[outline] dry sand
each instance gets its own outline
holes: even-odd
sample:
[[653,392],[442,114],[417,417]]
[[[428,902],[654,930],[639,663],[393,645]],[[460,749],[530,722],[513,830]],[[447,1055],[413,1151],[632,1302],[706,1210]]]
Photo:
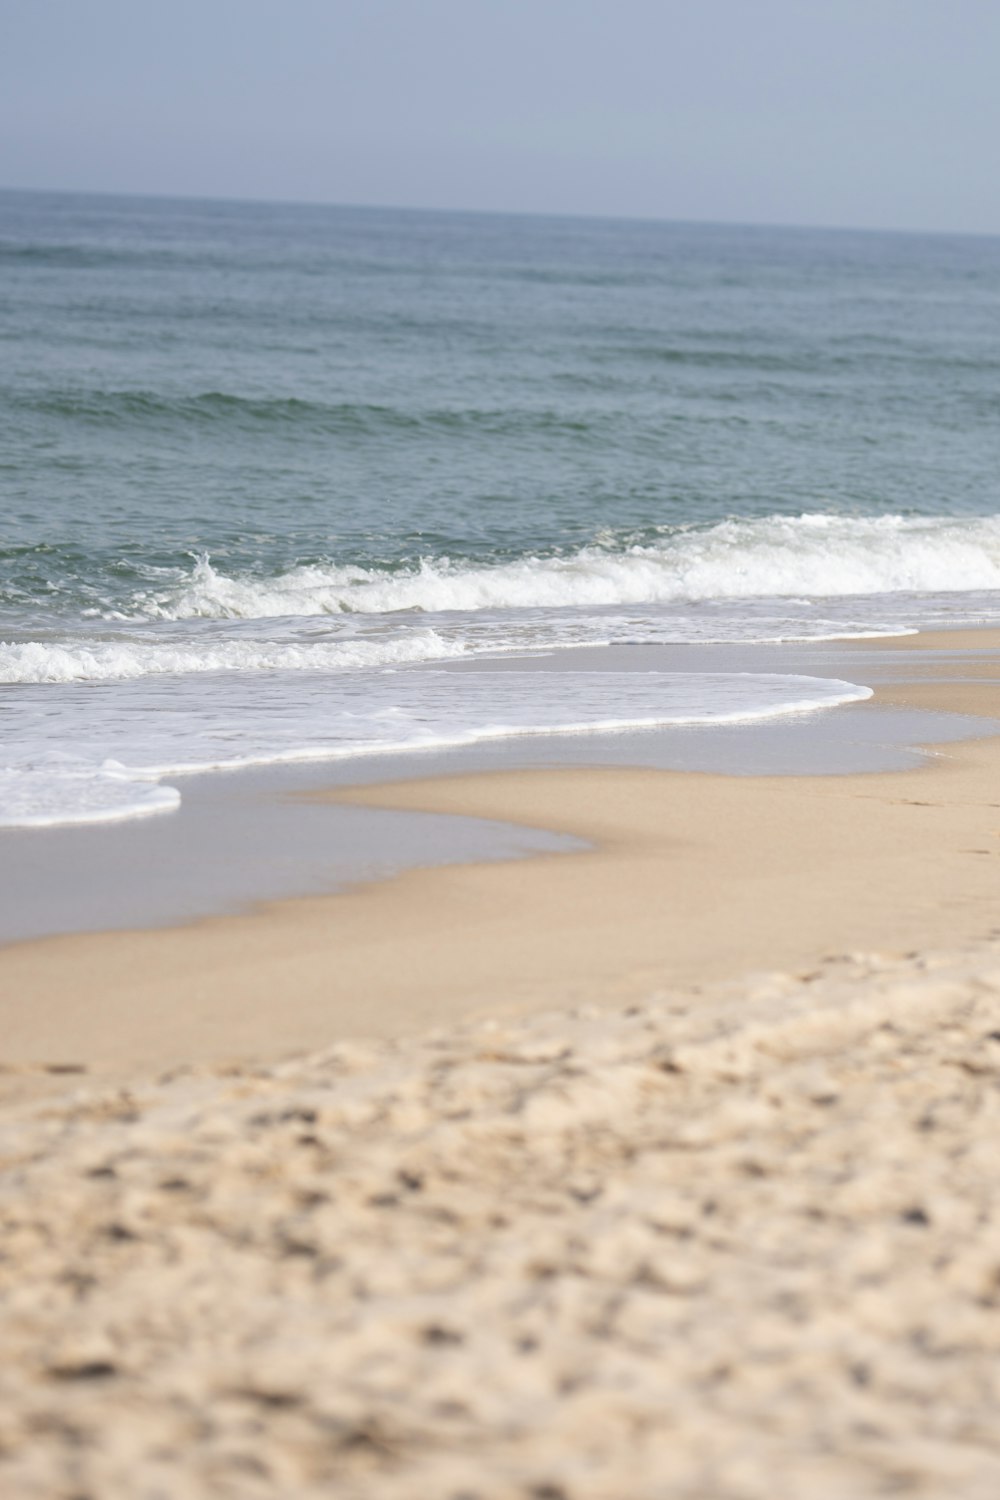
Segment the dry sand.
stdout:
[[[511,864],[417,871],[384,885],[167,932],[105,934],[16,945],[0,953],[0,1012],[8,1083],[87,1080],[51,1067],[90,1068],[90,1092],[8,1104],[0,1117],[0,1491],[28,1500],[224,1500],[330,1495],[387,1500],[847,1500],[879,1495],[992,1500],[1000,1493],[1000,941],[1000,742],[953,745],[924,770],[864,777],[746,778],[584,770],[465,777],[350,793],[357,801],[497,816],[586,835],[594,851]],[[992,715],[1000,689],[956,657],[948,705]],[[281,1063],[281,1052],[323,1045],[325,1052]],[[901,702],[925,683],[885,691]],[[963,649],[996,647],[976,634]]]
[[872,1495],[992,1500],[1000,1493],[1000,945],[933,958],[828,962],[812,973],[654,997],[640,1006],[456,1028],[417,1041],[347,1045],[279,1068],[196,1071],[122,1093],[11,1111],[2,1119],[0,1493],[22,1500],[264,1500],[474,1500],[861,1500]]

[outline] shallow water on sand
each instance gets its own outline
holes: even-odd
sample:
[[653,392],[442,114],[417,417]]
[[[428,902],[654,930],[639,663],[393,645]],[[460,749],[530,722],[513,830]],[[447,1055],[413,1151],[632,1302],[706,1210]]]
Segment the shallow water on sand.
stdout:
[[[409,778],[538,767],[637,766],[738,775],[834,774],[896,770],[926,762],[934,747],[1000,730],[1000,722],[966,715],[858,704],[748,722],[679,725],[582,735],[518,736],[455,747],[178,777],[182,797],[175,817],[26,830],[0,828],[0,943],[62,932],[164,925],[242,909],[258,901],[325,893],[391,876],[416,866],[523,857],[584,847],[574,838],[486,820],[315,802],[309,794]],[[644,679],[649,658],[666,674],[687,662],[695,675],[745,672],[822,681],[846,674],[874,685],[932,678],[952,653],[896,651],[880,647],[819,646],[611,648],[488,663],[492,680],[534,678],[544,690],[560,677],[616,675]]]

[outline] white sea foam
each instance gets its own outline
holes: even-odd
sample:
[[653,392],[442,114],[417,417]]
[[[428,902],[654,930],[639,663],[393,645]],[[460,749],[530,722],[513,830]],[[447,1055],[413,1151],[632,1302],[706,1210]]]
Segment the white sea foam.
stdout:
[[381,614],[405,610],[429,612],[622,605],[664,602],[808,596],[825,598],[910,592],[920,594],[1000,588],[1000,517],[969,519],[807,515],[726,521],[709,528],[671,531],[653,544],[617,549],[594,544],[571,554],[479,566],[437,559],[400,572],[330,564],[301,566],[269,580],[248,574],[228,576],[203,557],[172,587],[136,595],[134,608],[139,615],[158,619],[225,618],[252,619],[346,613]]
[[0,827],[35,827],[117,821],[173,811],[180,805],[181,795],[177,789],[111,764],[100,765],[80,760],[75,764],[67,759],[61,766],[55,764],[0,768]]
[[[15,731],[2,746],[7,768],[0,773],[0,825],[17,826],[95,821],[168,811],[180,801],[176,788],[159,785],[163,777],[209,770],[454,747],[514,736],[601,732],[659,726],[750,722],[820,709],[869,697],[870,689],[839,680],[788,674],[609,671],[460,671],[415,666],[389,672],[300,680],[286,673],[253,681],[241,674],[208,685],[202,677],[176,679],[162,687],[150,678],[121,683],[112,690],[68,684],[24,700]],[[85,747],[75,756],[39,756],[39,744],[61,742]]]
[[185,640],[162,639],[160,622],[149,622],[100,637],[90,634],[66,635],[65,639],[0,642],[0,684],[51,684],[125,682],[148,677],[215,674],[316,673],[336,674],[450,660],[479,655],[536,652],[616,644],[769,643],[860,638],[910,633],[903,623],[829,619],[806,611],[779,617],[743,609],[736,613],[677,614],[650,609],[643,613],[526,611],[517,619],[491,612],[437,616],[434,628],[416,627],[409,615],[391,625],[380,617],[344,617],[327,627],[337,638],[320,642],[304,638],[308,630],[296,630],[292,621],[268,621],[269,631],[285,628],[286,640],[262,639],[246,634],[233,638],[234,621],[212,622]]
[[[324,566],[300,567],[272,580],[225,574],[204,558],[185,576],[137,598],[132,612],[0,645],[0,678],[11,697],[0,754],[0,823],[19,825],[139,816],[176,807],[179,796],[161,777],[212,768],[412,751],[519,735],[596,732],[661,725],[742,722],[826,707],[868,696],[868,689],[837,681],[768,674],[485,670],[476,663],[482,655],[618,643],[809,641],[906,632],[914,626],[996,620],[999,595],[1000,585],[1000,517],[965,522],[807,516],[724,523],[705,530],[673,531],[654,543],[622,550],[596,543],[570,556],[475,567],[440,561],[402,572]],[[72,762],[38,758],[51,745],[85,747]]]
[[445,659],[462,655],[466,649],[461,640],[445,641],[432,630],[414,630],[404,636],[322,643],[293,643],[247,640],[208,640],[179,644],[149,640],[122,639],[45,642],[0,643],[0,683],[52,683],[126,681],[150,675],[181,675],[222,672],[333,671]]

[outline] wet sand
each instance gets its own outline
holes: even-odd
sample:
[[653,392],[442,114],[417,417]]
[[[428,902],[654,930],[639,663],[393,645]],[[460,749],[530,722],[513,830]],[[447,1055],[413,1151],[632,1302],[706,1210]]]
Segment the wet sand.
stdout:
[[[718,725],[679,725],[577,735],[513,736],[462,747],[176,776],[180,808],[168,815],[131,819],[118,823],[0,830],[0,944],[62,933],[174,926],[210,916],[238,913],[256,902],[325,894],[422,866],[485,861],[574,846],[567,837],[487,819],[306,801],[303,792],[490,771],[602,766],[709,772],[725,775],[809,775],[905,769],[923,762],[917,746],[982,735],[982,720],[920,708],[850,703],[829,711]],[[475,672],[530,671],[550,676],[556,693],[564,691],[563,673],[772,672],[843,678],[885,688],[956,668],[937,651],[896,650],[891,640],[759,645],[617,646],[476,659]],[[995,670],[979,653],[962,658],[963,674]],[[441,668],[459,674],[470,665],[456,661]]]
[[[0,1488],[25,1500],[346,1496],[348,1500],[859,1500],[900,1493],[932,1500],[992,1500],[1000,1490],[997,1363],[1000,1331],[1000,739],[949,744],[919,769],[865,775],[736,777],[613,768],[486,773],[332,792],[341,802],[496,818],[584,838],[586,849],[520,861],[411,871],[386,883],[168,930],[75,935],[0,950],[6,1103],[0,1115]],[[992,717],[998,711],[994,637],[975,636],[922,680],[883,687],[882,698]]]
[[[943,946],[983,938],[999,927],[1000,741],[986,738],[947,745],[919,769],[874,775],[739,777],[595,767],[486,773],[339,789],[328,794],[341,805],[469,816],[563,834],[585,841],[583,849],[522,860],[411,870],[385,882],[162,930],[85,933],[14,944],[0,950],[0,1021],[8,1092],[52,1080],[52,1069],[77,1068],[100,1080],[197,1060],[276,1059],[353,1035],[394,1036],[481,1015],[585,1002],[610,1003],[643,998],[651,986],[715,981],[760,968],[794,968],[832,951]],[[942,682],[916,682],[879,689],[886,700],[989,716],[1000,707],[1000,690],[991,679],[994,636],[976,636],[984,658],[934,661]]]

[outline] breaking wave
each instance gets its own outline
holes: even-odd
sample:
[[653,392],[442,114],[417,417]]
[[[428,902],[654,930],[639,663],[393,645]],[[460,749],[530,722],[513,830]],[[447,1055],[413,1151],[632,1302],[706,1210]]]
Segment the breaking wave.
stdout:
[[702,530],[676,529],[653,542],[616,549],[595,543],[569,554],[478,565],[441,558],[398,570],[319,563],[300,566],[268,579],[249,574],[228,576],[203,557],[170,588],[136,594],[132,605],[139,616],[169,620],[196,618],[259,618],[332,614],[605,606],[730,599],[948,593],[1000,588],[1000,516],[963,520],[890,516],[867,518],[807,515],[726,521]]

